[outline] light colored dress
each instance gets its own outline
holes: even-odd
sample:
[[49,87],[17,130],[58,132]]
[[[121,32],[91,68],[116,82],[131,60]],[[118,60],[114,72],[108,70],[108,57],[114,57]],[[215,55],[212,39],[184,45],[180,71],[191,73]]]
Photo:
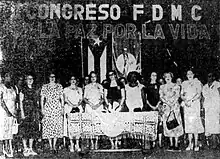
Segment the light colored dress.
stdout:
[[[200,109],[201,107],[200,98],[197,99],[191,102],[191,106],[190,107],[186,106],[184,102],[182,102],[184,107],[184,113],[185,129],[185,133],[203,133],[204,131],[204,127],[203,127],[200,115]],[[182,89],[181,93],[184,97],[185,95],[186,100],[191,100],[198,92],[201,96],[202,86],[201,82],[197,79],[193,79],[192,82],[188,81],[188,80],[183,82],[182,85]]]
[[[6,119],[7,115],[6,111],[4,110],[2,106],[0,106],[0,139],[1,141],[4,140],[5,128]],[[4,90],[2,83],[0,86],[0,93],[1,97],[3,94],[3,88]],[[2,98],[0,99],[0,103],[2,103]]]
[[140,84],[138,84],[138,85],[134,87],[130,87],[129,84],[127,84],[125,85],[126,97],[126,104],[129,110],[129,112],[133,112],[135,108],[141,108],[142,110],[143,106],[142,93],[141,94],[143,87],[144,89],[144,85]]
[[[103,94],[104,94],[102,85],[98,83],[92,84],[94,83],[91,83],[85,86],[84,98],[87,99],[87,100],[95,105],[100,103],[100,102],[103,98]],[[91,105],[87,104],[86,103],[85,111],[86,113],[90,113],[94,112],[94,110],[97,112],[101,112],[103,109],[103,105],[100,106],[96,109],[94,109]]]
[[52,86],[49,84],[44,84],[41,91],[41,96],[42,96],[46,98],[46,102],[44,106],[45,115],[44,116],[42,121],[43,125],[42,136],[43,139],[58,138],[64,137],[63,136],[63,109],[65,109],[61,106],[60,97],[62,94],[63,96],[63,89],[61,85],[60,84],[56,84],[53,86]]
[[207,83],[203,88],[202,93],[204,97],[205,118],[205,133],[207,136],[213,134],[219,134],[220,132],[220,111],[220,95],[218,90],[220,87],[220,82],[214,81],[210,87]]
[[[5,85],[2,85],[3,99],[9,111],[13,114],[15,114],[15,108],[16,94],[15,90],[12,88],[8,89]],[[4,139],[6,140],[13,139],[13,135],[12,128],[15,118],[13,117],[8,117],[6,114],[5,119],[6,119],[4,125]]]
[[[182,122],[180,111],[180,106],[178,101],[180,94],[180,87],[177,85],[173,83],[171,85],[165,84],[166,85],[161,85],[160,88],[159,92],[161,100],[162,99],[164,99],[169,102],[167,103],[163,102],[163,108],[164,112],[162,117],[163,123],[164,135],[168,137],[178,137],[184,134]],[[166,122],[170,113],[173,109],[176,118],[179,124],[180,125],[175,128],[170,130],[168,130]],[[173,103],[173,105],[169,104],[172,103]]]
[[[64,92],[65,100],[69,100],[73,105],[77,105],[82,99],[82,89],[78,87],[75,89],[69,88],[71,87],[66,87],[64,90]],[[72,139],[74,137],[70,134],[72,133],[68,131],[69,126],[68,126],[70,123],[70,121],[68,117],[69,117],[68,115],[71,111],[73,107],[70,105],[66,103],[64,106],[64,113],[65,111],[64,120],[64,136],[66,136]],[[81,105],[79,108],[81,113],[82,110]]]

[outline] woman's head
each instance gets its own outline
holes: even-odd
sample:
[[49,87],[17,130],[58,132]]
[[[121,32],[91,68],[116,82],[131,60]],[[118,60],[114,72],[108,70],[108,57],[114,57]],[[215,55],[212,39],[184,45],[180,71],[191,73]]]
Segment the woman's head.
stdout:
[[54,74],[53,72],[49,74],[49,82],[51,83],[55,83],[56,79],[56,77],[55,72]]
[[156,72],[152,72],[150,77],[151,79],[151,81],[156,81],[157,79],[157,73]]
[[137,72],[133,71],[131,73],[130,71],[127,77],[128,82],[131,83],[136,83],[138,81],[139,75]]
[[78,82],[76,77],[72,75],[70,79],[70,85],[77,85],[77,81]]
[[89,79],[90,77],[90,82],[93,83],[97,82],[97,75],[93,70],[91,73],[90,71]]
[[163,76],[166,82],[167,83],[168,83],[172,82],[173,74],[174,73],[168,72],[164,73],[164,76]]
[[32,85],[34,81],[34,79],[33,75],[29,74],[27,75],[26,76],[26,81],[27,85]]
[[85,76],[84,79],[83,83],[84,81],[84,85],[90,84],[89,83],[89,76]]
[[116,75],[115,71],[111,70],[113,71],[109,71],[107,75],[108,79],[112,80],[111,81],[116,79]]
[[182,79],[181,78],[177,78],[176,81],[177,85],[181,85],[182,83]]
[[192,70],[188,70],[187,73],[187,75],[186,75],[189,81],[190,80],[194,79],[194,74]]

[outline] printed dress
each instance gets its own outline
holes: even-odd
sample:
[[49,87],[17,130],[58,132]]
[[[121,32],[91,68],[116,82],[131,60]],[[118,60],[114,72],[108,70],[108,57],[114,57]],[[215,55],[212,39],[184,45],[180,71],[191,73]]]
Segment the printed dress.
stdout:
[[39,112],[38,106],[37,103],[37,96],[38,98],[37,91],[36,92],[35,88],[30,88],[26,86],[21,91],[21,92],[24,96],[23,103],[23,107],[25,119],[23,119],[22,118],[21,123],[19,126],[19,131],[23,139],[35,139],[39,137],[39,124],[40,120],[37,115]]
[[[177,85],[172,83],[172,84],[169,85],[167,84],[160,86],[160,91],[159,91],[161,100],[162,99],[166,99],[164,100],[168,102],[163,102],[163,107],[164,113],[162,119],[163,117],[163,123],[164,135],[168,137],[178,137],[182,135],[183,135],[183,129],[181,116],[180,111],[180,106],[178,102],[178,99],[180,95],[180,87]],[[170,130],[168,130],[166,123],[167,120],[169,115],[172,110],[174,110],[175,116],[179,124],[180,125],[175,128]],[[172,106],[171,104],[172,102]]]
[[[202,121],[200,115],[200,109],[201,107],[200,98],[197,99],[191,102],[190,106],[186,106],[184,102],[183,101],[184,111],[185,129],[185,133],[203,133],[204,131],[203,124],[202,126]],[[192,80],[194,81],[184,81],[182,84],[182,89],[181,93],[186,99],[187,100],[191,100],[198,92],[201,96],[202,86],[202,85],[200,81],[196,79]]]
[[211,86],[207,86],[209,85],[207,83],[203,88],[203,89],[202,93],[204,98],[205,98],[204,102],[205,114],[205,134],[208,136],[212,134],[219,134],[220,132],[220,96],[218,88],[219,90],[220,88],[220,82],[214,81]]
[[44,84],[41,91],[41,96],[46,98],[46,101],[44,107],[44,111],[45,113],[42,121],[43,125],[42,136],[43,139],[55,138],[59,138],[63,137],[63,107],[61,106],[60,97],[63,93],[63,89],[61,85],[60,84],[56,84],[53,86],[52,86],[49,84]]

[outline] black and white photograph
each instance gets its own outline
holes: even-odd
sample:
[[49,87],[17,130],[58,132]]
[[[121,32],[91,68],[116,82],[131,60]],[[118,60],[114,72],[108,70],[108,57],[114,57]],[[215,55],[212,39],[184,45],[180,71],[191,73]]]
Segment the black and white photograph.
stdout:
[[220,159],[220,0],[32,0],[0,0],[0,159],[143,159]]

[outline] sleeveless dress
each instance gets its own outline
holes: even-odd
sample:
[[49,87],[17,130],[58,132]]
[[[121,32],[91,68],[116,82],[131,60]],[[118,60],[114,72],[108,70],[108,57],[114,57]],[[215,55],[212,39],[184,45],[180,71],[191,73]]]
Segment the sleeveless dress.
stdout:
[[144,87],[144,85],[140,84],[138,84],[138,85],[134,87],[130,87],[128,83],[125,87],[126,95],[126,104],[129,110],[129,112],[133,112],[135,108],[141,108],[141,109],[143,108],[143,104],[141,92]]

